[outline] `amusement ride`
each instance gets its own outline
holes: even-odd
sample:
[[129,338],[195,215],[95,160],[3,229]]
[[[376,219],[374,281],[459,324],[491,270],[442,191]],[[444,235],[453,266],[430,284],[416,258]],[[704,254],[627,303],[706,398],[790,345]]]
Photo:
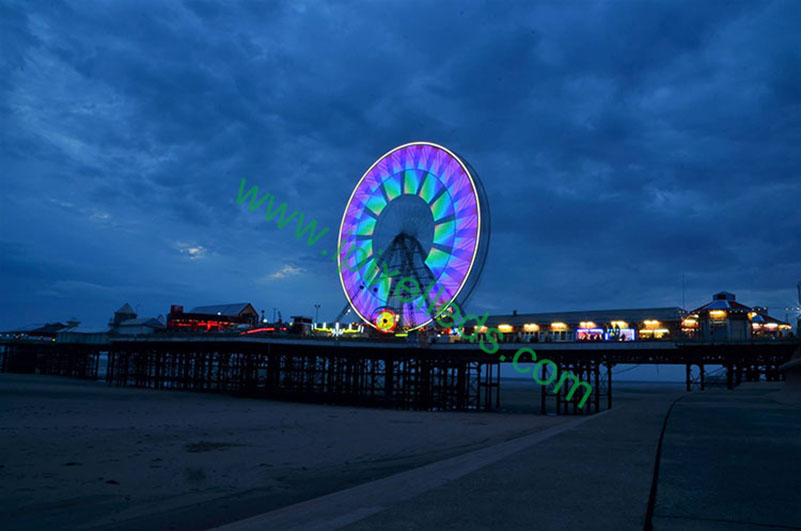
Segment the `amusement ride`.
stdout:
[[476,172],[464,159],[445,147],[429,142],[412,142],[393,148],[371,165],[356,185],[346,205],[338,235],[338,269],[341,284],[348,303],[336,320],[351,309],[368,325],[383,333],[408,332],[431,325],[432,321],[454,305],[463,306],[475,287],[484,265],[489,244],[490,219],[486,195]]

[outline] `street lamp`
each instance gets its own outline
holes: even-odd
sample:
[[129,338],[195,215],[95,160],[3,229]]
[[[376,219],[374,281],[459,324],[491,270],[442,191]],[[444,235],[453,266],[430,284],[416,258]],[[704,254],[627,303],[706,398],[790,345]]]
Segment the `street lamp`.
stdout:
[[314,304],[315,310],[315,323],[319,321],[319,310],[321,306],[320,304]]

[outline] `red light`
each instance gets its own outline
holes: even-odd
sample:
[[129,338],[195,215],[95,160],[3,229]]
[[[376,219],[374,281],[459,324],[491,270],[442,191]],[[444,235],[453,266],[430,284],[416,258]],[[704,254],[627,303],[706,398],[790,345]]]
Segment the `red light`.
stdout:
[[275,331],[275,327],[264,327],[266,328],[262,328],[254,329],[242,332],[241,335],[245,335],[250,334],[261,332],[271,332]]

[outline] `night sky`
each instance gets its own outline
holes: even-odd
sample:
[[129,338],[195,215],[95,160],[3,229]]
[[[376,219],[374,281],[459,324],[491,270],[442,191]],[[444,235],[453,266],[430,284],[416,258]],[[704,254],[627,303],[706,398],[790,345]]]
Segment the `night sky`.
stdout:
[[[222,8],[215,2],[2,3],[0,7],[0,268],[0,328],[78,317],[85,326],[101,326],[126,301],[146,317],[168,313],[170,304],[194,305],[249,301],[259,310],[314,316],[314,303],[322,304],[320,319],[331,319],[346,303],[333,265],[318,249],[335,249],[335,233],[350,193],[366,169],[391,147],[417,139],[437,142],[466,157],[483,179],[492,211],[492,241],[482,279],[467,309],[499,313],[682,305],[682,274],[688,308],[702,305],[718,290],[731,290],[746,304],[763,304],[783,320],[801,275],[801,2],[595,2],[575,1],[542,3],[412,2],[292,2]],[[331,229],[314,249],[235,201],[242,177]]]

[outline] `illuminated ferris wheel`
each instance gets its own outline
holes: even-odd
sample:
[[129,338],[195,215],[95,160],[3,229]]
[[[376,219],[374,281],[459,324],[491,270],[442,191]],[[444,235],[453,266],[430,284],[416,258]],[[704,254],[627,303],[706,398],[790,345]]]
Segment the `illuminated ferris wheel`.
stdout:
[[476,174],[465,161],[444,147],[428,142],[415,142],[396,147],[377,160],[360,179],[347,203],[338,235],[338,261],[340,280],[350,306],[359,317],[371,326],[383,332],[408,331],[425,326],[454,303],[463,304],[474,288],[483,267],[489,242],[489,211],[483,188]]

